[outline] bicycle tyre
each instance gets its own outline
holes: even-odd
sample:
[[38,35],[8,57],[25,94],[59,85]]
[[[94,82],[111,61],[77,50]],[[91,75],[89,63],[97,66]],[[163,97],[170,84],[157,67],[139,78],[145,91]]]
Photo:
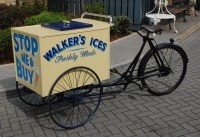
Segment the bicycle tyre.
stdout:
[[[48,96],[48,100],[49,110],[50,116],[54,123],[63,128],[68,129],[72,129],[77,128],[84,125],[85,124],[93,117],[97,110],[100,104],[102,94],[103,90],[100,79],[96,73],[92,70],[90,68],[84,67],[75,67],[66,71],[60,75],[52,86]],[[58,96],[57,100],[50,100],[52,95],[56,95]]]
[[[138,74],[141,78],[141,82],[144,88],[146,88],[148,92],[154,95],[159,96],[168,94],[175,90],[181,83],[183,80],[185,76],[187,69],[188,58],[185,52],[180,46],[174,44],[164,43],[166,44],[161,44],[156,47],[159,54],[160,54],[165,66],[168,66],[169,70],[169,74],[164,75],[162,76],[154,57],[154,53],[155,54],[153,50],[150,50],[143,58],[139,66],[139,70]],[[159,71],[154,73],[156,74],[151,74],[154,70],[158,70]],[[156,76],[154,76],[148,77],[149,74],[154,75]],[[177,68],[175,67],[177,64]],[[174,59],[177,58],[179,59]]]
[[22,89],[19,89],[19,84],[20,83],[16,82],[16,88],[19,96],[22,101],[27,104],[31,106],[42,106],[46,104],[47,104],[47,102],[44,97],[41,96],[35,92],[25,86],[24,85]]

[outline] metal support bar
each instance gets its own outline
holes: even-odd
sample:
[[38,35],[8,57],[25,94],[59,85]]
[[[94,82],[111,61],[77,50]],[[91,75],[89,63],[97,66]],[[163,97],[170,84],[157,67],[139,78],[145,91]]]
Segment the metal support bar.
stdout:
[[111,25],[112,21],[112,17],[109,15],[105,15],[92,13],[85,12],[81,15],[81,19],[82,18],[87,15],[92,16],[100,17],[107,18],[108,18]]

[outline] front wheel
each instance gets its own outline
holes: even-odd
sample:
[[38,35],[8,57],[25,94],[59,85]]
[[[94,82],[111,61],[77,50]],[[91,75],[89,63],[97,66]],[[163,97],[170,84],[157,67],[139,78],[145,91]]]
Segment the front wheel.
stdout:
[[176,45],[172,44],[165,44],[163,45],[155,47],[157,48],[157,53],[152,50],[147,53],[142,60],[139,67],[139,74],[138,74],[141,79],[142,84],[144,88],[146,88],[148,92],[154,95],[158,96],[168,94],[175,90],[181,83],[183,80],[185,76],[187,68],[187,64],[188,60],[186,54],[182,48]]
[[[59,126],[63,128],[70,129],[76,128],[82,126],[88,122],[94,115],[98,108],[101,100],[101,97],[103,90],[100,80],[97,74],[92,70],[88,68],[84,67],[76,67],[70,69],[66,71],[58,77],[54,84],[53,84],[50,92],[48,96],[48,102],[50,115],[53,121]],[[52,96],[53,96],[56,95],[58,99],[54,100],[51,100]]]

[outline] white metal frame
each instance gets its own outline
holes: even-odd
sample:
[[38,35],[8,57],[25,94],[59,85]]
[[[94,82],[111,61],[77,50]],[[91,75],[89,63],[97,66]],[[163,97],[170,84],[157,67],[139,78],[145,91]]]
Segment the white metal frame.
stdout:
[[[177,32],[175,24],[176,20],[176,16],[170,12],[167,8],[168,2],[168,0],[156,0],[154,1],[155,5],[155,6],[152,11],[151,11],[147,13],[146,12],[146,17],[150,18],[152,23],[155,25],[161,21],[161,19],[173,19],[174,21],[173,25],[174,29],[175,32],[178,33],[178,30]],[[157,7],[158,9],[158,13],[153,13],[156,9]],[[164,13],[164,8],[165,8],[167,13]]]

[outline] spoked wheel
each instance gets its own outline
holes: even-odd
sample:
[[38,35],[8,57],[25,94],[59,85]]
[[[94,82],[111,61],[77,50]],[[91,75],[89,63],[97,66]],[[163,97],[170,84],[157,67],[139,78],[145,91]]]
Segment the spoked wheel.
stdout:
[[33,106],[41,106],[47,104],[47,101],[45,101],[45,98],[44,98],[35,92],[28,88],[24,86],[23,87],[22,89],[19,89],[19,85],[17,81],[16,84],[16,88],[18,92],[18,94],[21,100],[27,104]]
[[183,49],[178,46],[174,45],[171,45],[167,44],[169,45],[157,46],[158,52],[164,64],[164,66],[158,67],[158,63],[156,62],[155,53],[152,51],[145,55],[141,62],[139,70],[139,74],[142,78],[141,80],[142,84],[147,90],[150,93],[158,96],[168,94],[177,88],[181,83],[186,73],[187,67],[187,61],[188,63],[187,56]]
[[[90,120],[97,110],[99,106],[101,100],[101,96],[103,91],[100,80],[97,74],[92,70],[88,68],[84,67],[76,67],[70,69],[66,71],[61,75],[60,75],[52,86],[50,93],[49,92],[48,98],[49,112],[52,119],[57,125],[63,128],[70,129],[76,128],[81,126],[88,122]],[[56,100],[50,101],[50,99],[52,95],[57,95],[58,97]]]

